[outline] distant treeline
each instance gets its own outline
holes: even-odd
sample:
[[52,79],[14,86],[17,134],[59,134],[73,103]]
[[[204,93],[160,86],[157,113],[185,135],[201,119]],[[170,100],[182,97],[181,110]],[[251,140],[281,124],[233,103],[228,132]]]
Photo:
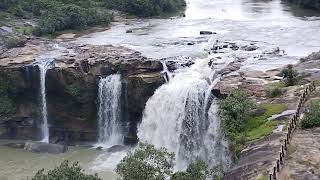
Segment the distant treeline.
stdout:
[[300,7],[314,9],[320,10],[320,0],[284,0],[282,1],[286,1],[294,4]]
[[138,16],[144,17],[153,16],[157,16],[162,14],[167,13],[175,12],[182,9],[186,6],[186,4],[185,0],[103,0],[106,6],[112,9],[116,9],[124,12]]
[[12,14],[15,16],[23,18],[33,18],[37,19],[37,27],[33,30],[33,34],[38,35],[43,35],[54,34],[59,31],[70,29],[82,29],[90,26],[99,25],[108,25],[113,18],[108,9],[115,9],[130,14],[141,17],[156,16],[166,13],[174,12],[184,8],[186,4],[184,0],[0,0],[0,9]]

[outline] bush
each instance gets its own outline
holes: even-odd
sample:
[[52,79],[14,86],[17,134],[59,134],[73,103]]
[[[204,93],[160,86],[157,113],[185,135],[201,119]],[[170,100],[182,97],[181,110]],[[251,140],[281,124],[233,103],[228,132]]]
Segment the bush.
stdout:
[[282,93],[283,93],[281,88],[277,87],[270,87],[266,89],[266,95],[268,98],[272,98],[277,97],[282,95]]
[[185,172],[177,172],[172,175],[171,180],[199,180],[214,179],[215,175],[216,176],[214,171],[209,169],[205,162],[200,160],[196,160],[190,164]]
[[129,152],[125,158],[123,158],[116,168],[116,171],[123,180],[133,180],[150,179],[154,179],[163,180],[170,176],[172,173],[174,154],[168,152],[165,148],[157,149],[152,145],[148,144],[140,143],[137,147],[133,152]]
[[219,103],[219,114],[221,118],[222,122],[227,133],[228,134],[236,133],[241,131],[245,120],[248,116],[251,109],[255,106],[253,102],[249,99],[247,94],[246,93],[242,91],[237,89],[238,90],[233,90],[230,95]]
[[297,84],[299,80],[298,74],[299,75],[297,71],[293,69],[293,65],[289,64],[291,65],[289,65],[285,68],[283,69],[281,73],[284,79],[283,80],[286,86],[293,86]]
[[316,101],[312,101],[308,107],[306,109],[305,115],[301,122],[302,129],[303,128],[308,128],[319,127],[320,125],[320,100],[314,100]]
[[78,163],[74,163],[73,165],[69,166],[69,162],[68,161],[64,161],[59,166],[52,170],[49,170],[47,174],[44,173],[44,169],[41,170],[37,172],[35,176],[31,179],[34,180],[103,180],[96,175],[98,174],[92,175],[88,175],[84,174],[82,169]]

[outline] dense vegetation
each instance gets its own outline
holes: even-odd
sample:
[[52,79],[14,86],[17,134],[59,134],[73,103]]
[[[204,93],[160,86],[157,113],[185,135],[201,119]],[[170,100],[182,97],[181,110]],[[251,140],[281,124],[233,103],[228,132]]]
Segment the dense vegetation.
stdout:
[[186,4],[185,0],[102,0],[104,1],[106,6],[110,8],[115,9],[132,14],[138,16],[144,17],[161,15],[162,14],[175,12],[182,9],[186,6]]
[[320,100],[314,100],[307,106],[306,110],[305,115],[302,120],[301,123],[302,128],[308,128],[319,127],[320,125]]
[[277,121],[269,121],[268,118],[273,115],[283,112],[287,107],[283,104],[264,104],[257,106],[253,101],[249,99],[247,94],[240,90],[234,90],[226,99],[222,100],[219,104],[219,112],[223,126],[230,141],[230,148],[234,155],[235,161],[239,156],[241,151],[245,146],[247,142],[259,139],[263,137],[272,133],[272,131],[277,124]]
[[82,29],[91,26],[101,24],[108,24],[111,20],[111,16],[106,9],[102,7],[102,3],[97,0],[5,0],[0,4],[0,8],[1,8],[14,15],[19,17],[24,18],[32,17],[39,18],[37,27],[33,30],[34,34],[39,35],[53,34],[59,31],[70,29]]
[[173,173],[174,158],[174,154],[168,152],[165,148],[157,149],[152,145],[148,144],[140,143],[133,152],[128,153],[126,157],[117,165],[116,172],[118,173],[122,180],[132,180],[151,179],[164,180],[169,178],[170,176],[172,180],[204,180],[208,178],[212,180],[215,176],[217,171],[210,170],[205,162],[198,160],[190,164],[185,172],[179,172]]
[[115,9],[138,16],[144,17],[160,15],[166,13],[176,12],[181,9],[186,5],[185,0],[0,0],[0,10],[3,10],[17,17],[24,18],[33,18],[38,19],[36,28],[34,30],[27,28],[20,29],[24,34],[28,34],[32,32],[36,35],[43,35],[54,34],[59,31],[70,29],[83,29],[90,26],[99,25],[108,25],[113,18],[107,9]]
[[82,169],[78,163],[75,163],[71,165],[70,166],[68,161],[63,161],[60,166],[57,167],[52,170],[49,170],[46,174],[43,169],[37,172],[35,176],[31,179],[34,180],[103,180],[96,175],[88,175],[84,173]]
[[17,81],[19,81],[18,77],[16,73],[17,72],[11,72],[5,71],[0,73],[0,115],[2,114],[6,114],[13,113],[15,110],[14,102],[13,100],[17,90],[15,86],[14,86]]

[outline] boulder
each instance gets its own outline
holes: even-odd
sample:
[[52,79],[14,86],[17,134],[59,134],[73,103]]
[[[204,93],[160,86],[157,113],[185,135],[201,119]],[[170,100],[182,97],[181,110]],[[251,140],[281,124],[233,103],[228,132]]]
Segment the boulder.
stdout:
[[43,153],[58,154],[66,152],[68,148],[67,146],[58,144],[53,144],[41,142],[29,141],[27,142],[26,143],[24,149],[31,152],[38,153]]
[[243,50],[248,51],[254,51],[258,49],[258,47],[254,45],[246,45],[242,47]]
[[125,33],[132,33],[134,31],[130,29],[125,31],[127,32]]
[[217,34],[215,32],[209,31],[200,31],[200,35],[206,35]]

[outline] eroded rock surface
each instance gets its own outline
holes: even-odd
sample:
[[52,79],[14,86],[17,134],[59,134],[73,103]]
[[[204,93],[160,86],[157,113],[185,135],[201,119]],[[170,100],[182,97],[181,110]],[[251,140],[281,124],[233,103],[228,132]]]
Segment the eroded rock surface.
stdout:
[[97,120],[96,114],[97,110],[97,89],[99,78],[116,73],[122,74],[122,107],[123,131],[126,132],[125,142],[129,144],[137,142],[136,131],[137,123],[140,122],[145,104],[148,99],[159,86],[165,82],[161,74],[163,68],[161,62],[153,59],[149,59],[143,56],[138,52],[122,47],[116,47],[108,45],[103,46],[68,44],[60,43],[57,51],[55,48],[56,45],[44,44],[39,45],[29,44],[24,47],[11,49],[0,55],[0,73],[1,81],[8,85],[5,87],[7,95],[13,102],[13,108],[7,113],[0,114],[0,137],[5,138],[32,139],[37,139],[40,129],[38,128],[41,122],[41,111],[39,98],[40,94],[39,89],[40,83],[39,70],[36,64],[38,58],[46,58],[45,54],[51,53],[54,58],[52,68],[48,70],[46,78],[48,113],[50,128],[50,135],[56,142],[95,141]]

